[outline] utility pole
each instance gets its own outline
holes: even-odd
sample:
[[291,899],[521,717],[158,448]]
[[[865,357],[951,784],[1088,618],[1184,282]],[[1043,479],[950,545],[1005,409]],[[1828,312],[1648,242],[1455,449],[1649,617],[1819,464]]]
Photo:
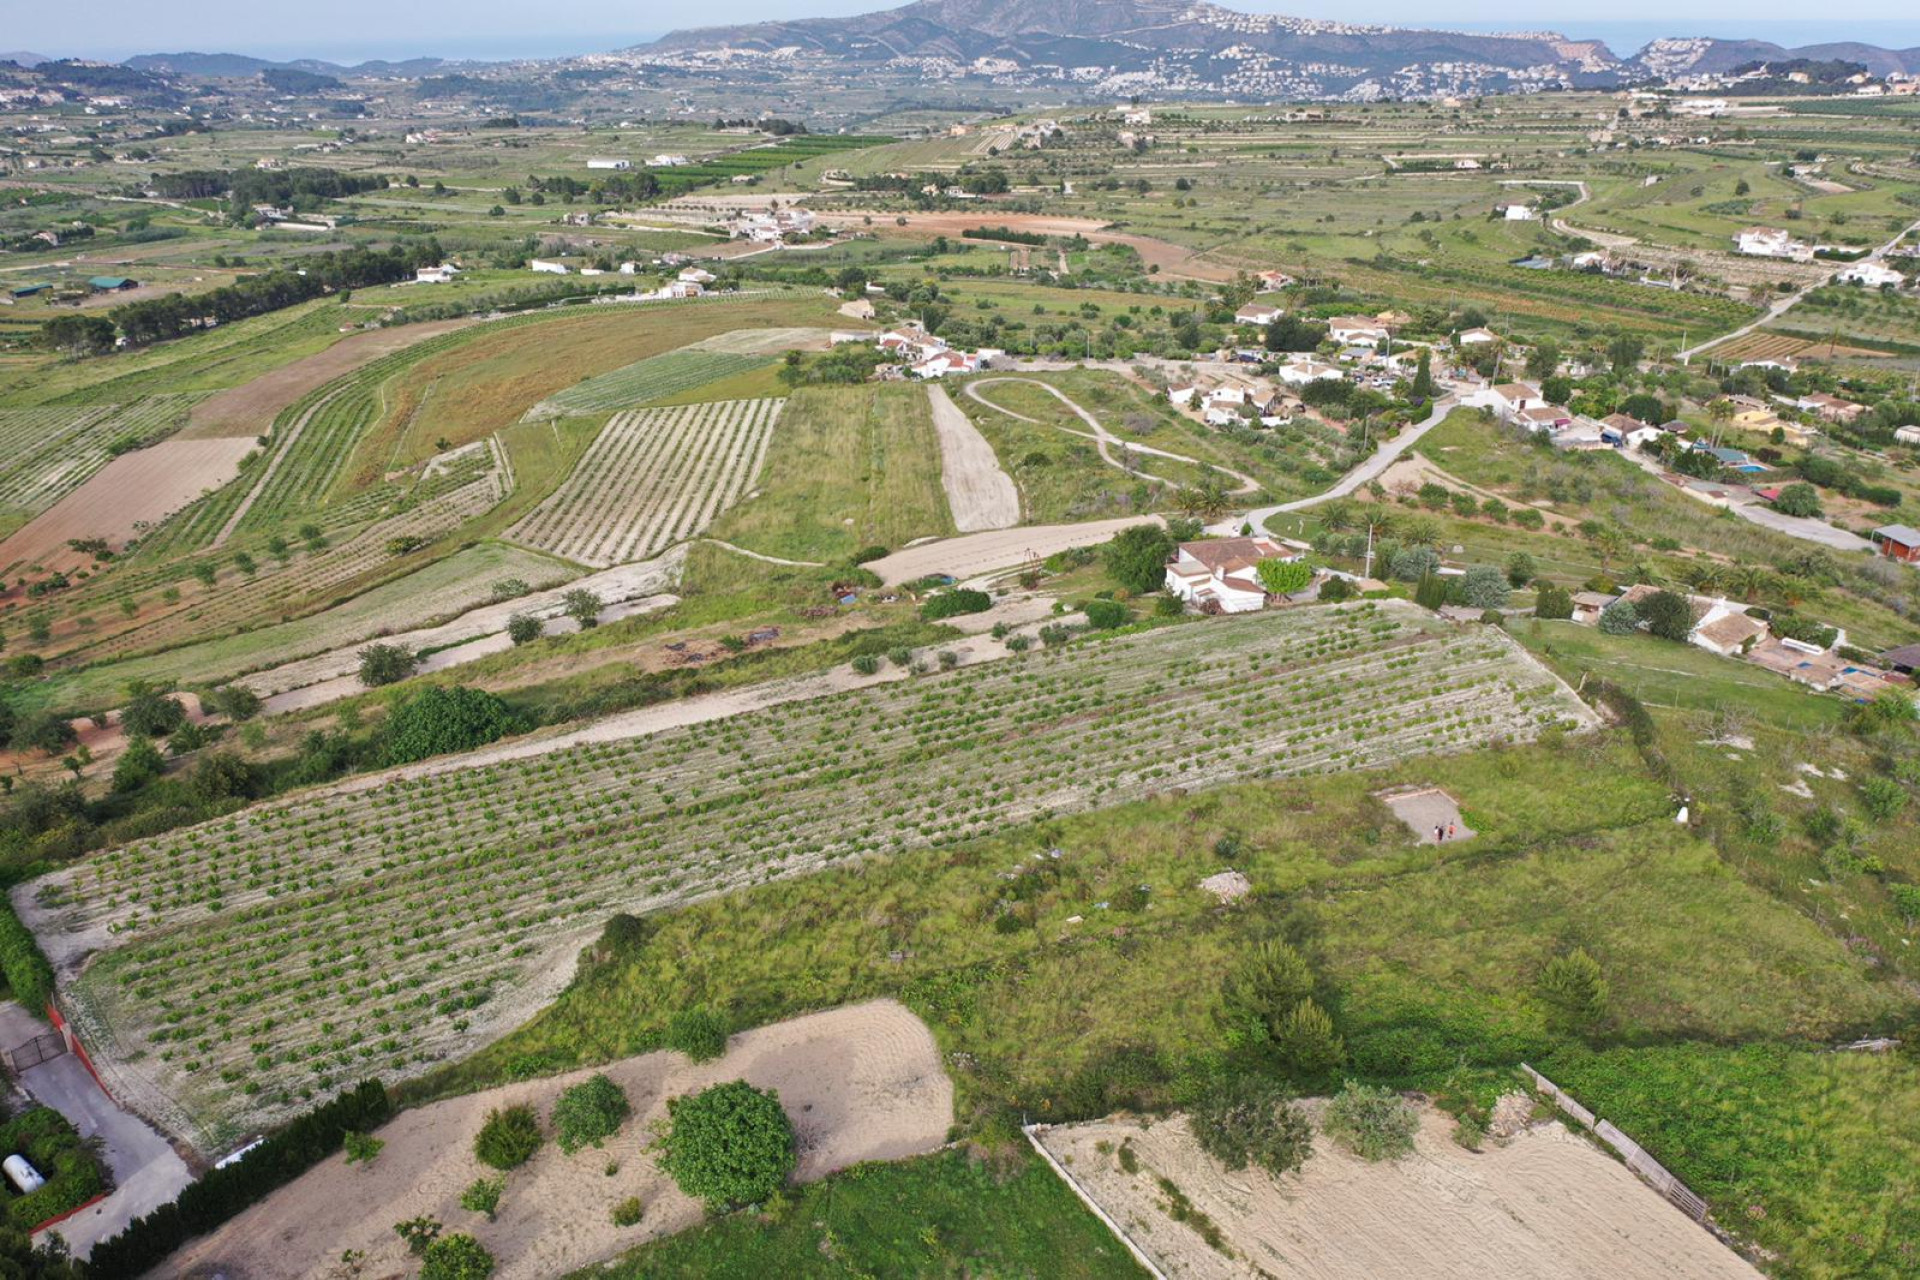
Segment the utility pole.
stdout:
[[1374,556],[1373,548],[1375,524],[1369,520],[1367,547],[1364,564],[1364,571],[1363,576],[1368,579],[1372,579],[1371,567]]

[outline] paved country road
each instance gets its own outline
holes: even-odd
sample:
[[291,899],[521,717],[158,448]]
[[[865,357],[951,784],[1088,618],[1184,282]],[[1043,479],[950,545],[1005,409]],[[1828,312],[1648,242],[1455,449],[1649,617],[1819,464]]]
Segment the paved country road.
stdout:
[[1266,531],[1266,521],[1275,515],[1300,511],[1333,499],[1347,496],[1382,474],[1409,449],[1463,402],[1449,394],[1436,401],[1425,419],[1404,429],[1392,439],[1380,441],[1373,455],[1354,468],[1328,489],[1319,494],[1252,510],[1215,528],[1236,532],[1242,522],[1252,525],[1257,530]]

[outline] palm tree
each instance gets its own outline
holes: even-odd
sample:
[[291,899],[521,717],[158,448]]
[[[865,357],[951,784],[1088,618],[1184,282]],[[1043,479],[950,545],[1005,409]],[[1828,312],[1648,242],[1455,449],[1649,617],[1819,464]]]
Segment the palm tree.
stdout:
[[1705,594],[1717,594],[1725,581],[1724,566],[1712,561],[1697,561],[1688,564],[1681,570],[1681,577],[1694,591]]
[[1766,589],[1772,575],[1768,569],[1758,565],[1737,563],[1730,567],[1726,576],[1727,588],[1749,603],[1755,603]]
[[1328,530],[1337,532],[1352,528],[1356,525],[1356,502],[1347,498],[1337,498],[1322,505],[1319,509],[1318,515],[1319,523]]
[[1611,563],[1614,559],[1627,553],[1632,547],[1632,540],[1625,532],[1612,525],[1603,525],[1592,533],[1592,541],[1601,558],[1601,568],[1603,572],[1609,571]]

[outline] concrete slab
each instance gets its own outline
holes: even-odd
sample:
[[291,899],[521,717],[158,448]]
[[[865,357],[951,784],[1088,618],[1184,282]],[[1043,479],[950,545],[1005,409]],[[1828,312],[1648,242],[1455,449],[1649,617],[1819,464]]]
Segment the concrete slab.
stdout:
[[1412,791],[1382,794],[1379,798],[1412,830],[1420,844],[1450,843],[1474,837],[1477,833],[1462,821],[1457,803],[1445,792],[1435,787]]

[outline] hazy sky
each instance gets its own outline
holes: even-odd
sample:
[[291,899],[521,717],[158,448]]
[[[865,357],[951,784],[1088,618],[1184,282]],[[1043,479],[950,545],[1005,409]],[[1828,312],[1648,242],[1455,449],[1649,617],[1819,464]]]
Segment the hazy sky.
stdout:
[[[92,0],[84,5],[0,0],[0,49],[25,49],[53,56],[125,57],[137,52],[232,51],[279,57],[353,58],[417,53],[475,57],[538,56],[616,48],[676,27],[775,17],[826,16],[893,7],[887,0],[738,0],[722,6],[700,0],[519,0],[326,0],[321,4],[263,3],[259,0]],[[1841,13],[1810,23],[1806,5],[1789,0],[1578,0],[1571,4],[1500,0],[1458,0],[1451,5],[1411,0],[1224,0],[1234,8],[1387,23],[1435,26],[1500,24],[1591,34],[1648,23],[1673,34],[1736,34],[1744,29],[1778,39],[1781,31],[1760,32],[1763,25],[1792,22],[1791,38],[1808,42],[1848,37],[1920,43],[1912,0],[1848,0]],[[1874,32],[1871,24],[1896,22],[1909,29]]]

